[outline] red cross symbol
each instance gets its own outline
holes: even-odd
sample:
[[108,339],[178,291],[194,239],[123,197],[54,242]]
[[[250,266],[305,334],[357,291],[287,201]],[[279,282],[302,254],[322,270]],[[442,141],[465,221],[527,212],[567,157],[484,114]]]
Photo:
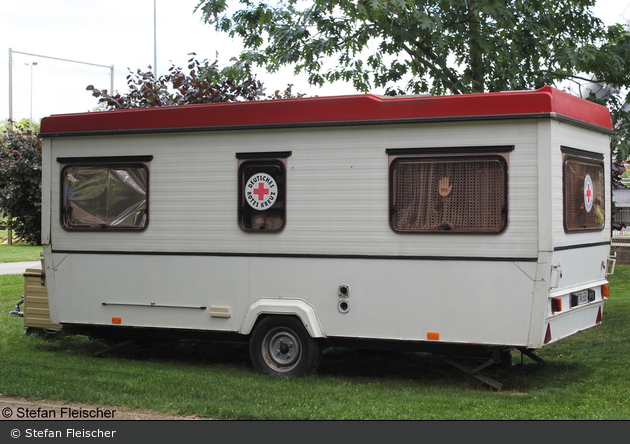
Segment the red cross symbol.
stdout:
[[592,198],[592,194],[591,183],[587,184],[587,188],[586,192],[587,202],[591,202]]
[[258,198],[259,202],[264,200],[266,195],[270,193],[269,189],[265,188],[264,184],[263,182],[259,182],[258,188],[254,189],[253,193],[258,196]]

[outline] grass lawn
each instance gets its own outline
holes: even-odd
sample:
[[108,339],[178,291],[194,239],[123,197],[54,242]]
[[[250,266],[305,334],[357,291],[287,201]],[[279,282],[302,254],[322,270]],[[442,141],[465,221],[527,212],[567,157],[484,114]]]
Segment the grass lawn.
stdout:
[[355,351],[343,349],[327,349],[317,375],[298,379],[273,378],[256,374],[249,363],[246,344],[191,345],[180,344],[93,356],[102,347],[82,335],[48,339],[26,334],[21,319],[6,316],[22,294],[23,278],[18,275],[0,276],[0,393],[35,400],[43,399],[152,410],[163,413],[223,419],[348,420],[384,419],[487,420],[591,420],[630,420],[630,329],[628,325],[630,309],[630,266],[618,266],[611,279],[611,296],[605,305],[603,324],[540,350],[537,354],[549,363],[541,367],[525,357],[525,365],[485,370],[485,374],[503,382],[503,390],[497,391],[430,355],[416,353]]
[[41,246],[35,246],[24,243],[17,243],[12,245],[0,245],[0,263],[23,262],[35,261],[40,260],[40,253],[43,251]]

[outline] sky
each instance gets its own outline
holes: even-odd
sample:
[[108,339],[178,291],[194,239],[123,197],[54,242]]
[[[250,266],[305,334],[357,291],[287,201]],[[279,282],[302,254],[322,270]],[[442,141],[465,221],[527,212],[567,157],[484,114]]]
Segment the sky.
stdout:
[[[112,64],[114,72],[114,91],[127,92],[126,78],[129,68],[147,70],[154,65],[154,4],[156,5],[157,55],[157,75],[165,74],[172,65],[185,67],[191,53],[195,53],[198,60],[218,60],[222,66],[240,52],[241,45],[201,21],[201,14],[193,12],[199,0],[0,0],[0,120],[7,118],[11,108],[14,120],[31,117],[35,120],[54,114],[90,111],[97,106],[97,101],[85,88],[91,84],[100,89],[110,89]],[[304,93],[308,96],[325,96],[357,93],[351,85],[339,81],[321,88],[310,86],[305,76],[296,76],[289,67],[277,73],[258,72],[258,79],[263,82],[269,94],[278,89],[284,90],[289,83],[294,84],[293,91]],[[622,23],[630,19],[630,0],[598,0],[593,12],[607,24]],[[12,107],[9,106],[9,53],[12,49]]]

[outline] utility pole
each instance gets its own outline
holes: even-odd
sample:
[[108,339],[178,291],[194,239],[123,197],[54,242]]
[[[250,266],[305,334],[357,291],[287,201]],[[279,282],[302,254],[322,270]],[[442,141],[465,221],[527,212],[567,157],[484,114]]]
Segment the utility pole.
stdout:
[[[95,66],[110,69],[110,81],[111,89],[110,93],[113,94],[114,90],[114,65],[102,65],[78,61],[47,56],[14,51],[9,47],[9,129],[13,130],[13,53],[18,54],[67,62]],[[12,246],[12,219],[11,215],[1,215],[7,218],[7,244]],[[32,130],[32,114],[33,92],[33,66],[38,64],[36,62],[30,62],[31,72],[31,102],[30,127]]]
[[114,93],[114,65],[103,65],[91,63],[48,56],[15,51],[9,48],[9,119],[11,123],[13,119],[13,86],[12,82],[13,72],[12,68],[13,64],[13,54],[20,54],[35,57],[43,58],[60,61],[80,64],[100,67],[110,69],[110,93]]
[[157,80],[157,23],[156,4],[156,0],[154,0],[154,63],[153,70],[154,76]]
[[13,91],[12,84],[12,48],[9,48],[9,128],[12,129],[12,125],[13,117],[12,112],[13,108],[12,103],[12,89]]
[[37,66],[37,62],[32,62],[25,65],[29,66],[30,64],[30,106],[29,125],[29,129],[32,130],[33,128],[32,122],[33,120],[33,66]]

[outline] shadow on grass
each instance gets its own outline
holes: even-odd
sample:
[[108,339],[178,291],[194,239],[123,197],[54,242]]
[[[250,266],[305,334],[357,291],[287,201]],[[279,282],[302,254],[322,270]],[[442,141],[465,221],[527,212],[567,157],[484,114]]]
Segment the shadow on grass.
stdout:
[[[494,391],[490,386],[446,362],[440,357],[427,353],[354,349],[333,347],[324,349],[321,362],[316,375],[322,378],[342,378],[351,380],[380,379],[412,381],[427,387],[449,387],[458,389]],[[116,344],[93,340],[83,336],[45,336],[47,340],[41,342],[36,346],[38,350],[93,357],[97,359],[115,358],[137,361],[148,361],[189,365],[233,367],[254,372],[249,357],[248,343],[244,342],[161,341],[143,340]],[[501,391],[513,391],[524,392],[536,387],[554,385],[558,375],[578,375],[583,371],[579,364],[563,362],[542,366],[533,362],[521,362],[520,353],[514,352],[513,365],[494,365],[484,369],[480,373],[504,384]],[[482,361],[463,361],[472,369]]]

